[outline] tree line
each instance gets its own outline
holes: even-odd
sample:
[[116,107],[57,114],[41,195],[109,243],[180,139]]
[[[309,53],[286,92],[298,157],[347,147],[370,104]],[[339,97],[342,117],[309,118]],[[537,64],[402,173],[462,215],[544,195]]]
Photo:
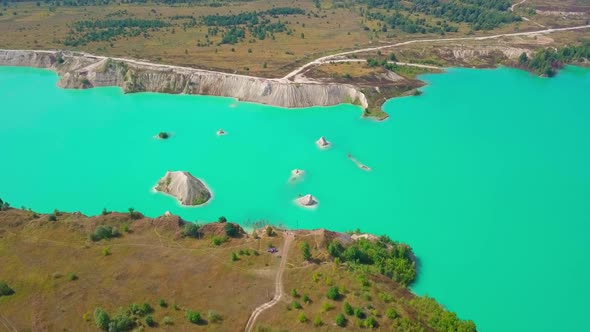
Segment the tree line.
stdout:
[[66,37],[63,42],[65,46],[82,46],[91,42],[110,41],[122,37],[134,37],[142,34],[147,37],[150,30],[155,31],[165,27],[171,26],[171,24],[160,20],[148,20],[127,18],[129,19],[114,19],[96,20],[92,21],[88,20],[74,22],[71,30]]
[[361,269],[366,268],[371,268],[375,271],[388,277],[397,282],[407,286],[415,280],[417,271],[412,250],[408,245],[395,242],[386,236],[382,236],[376,241],[372,241],[365,239],[359,239],[352,244],[345,247],[341,242],[334,240],[328,245],[328,251],[331,257],[337,259],[341,262],[346,262]]
[[557,49],[549,48],[538,50],[530,59],[526,53],[522,53],[519,58],[519,65],[540,75],[551,77],[555,76],[559,70],[568,64],[583,62],[590,60],[590,43],[576,46],[565,46]]

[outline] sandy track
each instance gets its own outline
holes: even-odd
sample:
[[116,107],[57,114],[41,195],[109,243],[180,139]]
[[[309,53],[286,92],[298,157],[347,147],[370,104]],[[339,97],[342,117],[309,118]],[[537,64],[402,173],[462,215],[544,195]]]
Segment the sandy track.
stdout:
[[283,252],[281,257],[281,261],[276,275],[275,282],[275,293],[272,300],[261,305],[254,310],[250,316],[244,330],[248,332],[252,331],[257,318],[263,312],[268,309],[272,307],[279,302],[284,294],[284,290],[282,277],[285,269],[290,245],[294,237],[293,234],[287,231],[285,234],[285,240],[283,246]]

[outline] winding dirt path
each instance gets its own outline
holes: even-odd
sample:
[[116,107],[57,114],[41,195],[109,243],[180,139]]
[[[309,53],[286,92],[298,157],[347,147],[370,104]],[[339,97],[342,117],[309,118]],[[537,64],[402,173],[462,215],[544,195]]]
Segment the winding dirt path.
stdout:
[[519,2],[512,5],[509,10],[512,11],[514,11],[515,7],[516,7],[522,4],[528,0],[523,0]]
[[281,257],[281,261],[276,275],[275,282],[275,293],[272,300],[261,305],[254,310],[250,316],[244,330],[246,332],[251,332],[254,327],[256,320],[261,313],[277,304],[280,300],[284,294],[284,290],[282,277],[286,266],[289,248],[294,236],[292,233],[287,231],[283,234],[285,234],[285,240],[283,246],[283,252]]
[[527,32],[509,33],[478,37],[464,37],[450,38],[428,39],[421,39],[413,40],[392,44],[355,50],[343,52],[318,58],[299,67],[282,78],[286,80],[293,78],[304,70],[311,67],[339,59],[338,58],[348,55],[365,52],[376,51],[384,49],[391,48],[413,44],[456,41],[465,41],[474,40],[478,41],[505,37],[522,36],[526,36],[540,34],[546,34],[555,32],[586,29],[590,28],[590,25],[581,25],[583,26],[578,26],[562,28],[552,28]]

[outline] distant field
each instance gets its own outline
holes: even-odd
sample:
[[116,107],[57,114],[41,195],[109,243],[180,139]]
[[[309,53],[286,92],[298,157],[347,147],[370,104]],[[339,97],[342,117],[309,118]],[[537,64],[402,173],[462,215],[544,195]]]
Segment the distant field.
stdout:
[[[206,1],[189,4],[135,3],[131,4],[115,3],[99,6],[57,6],[42,2],[7,2],[0,8],[0,44],[4,48],[33,49],[64,49],[79,50],[102,55],[133,57],[152,61],[269,77],[279,77],[301,64],[320,56],[346,50],[418,38],[455,37],[470,35],[480,35],[538,29],[537,25],[530,22],[517,22],[501,24],[491,29],[479,29],[472,23],[450,21],[419,11],[411,11],[413,2],[402,2],[399,8],[392,10],[382,6],[371,7],[350,1],[277,0],[272,2],[257,0],[224,2],[222,7],[213,7]],[[210,30],[215,27],[204,25],[204,17],[211,15],[228,16],[268,11],[274,8],[290,8],[303,11],[297,14],[259,16],[261,20],[268,19],[268,24],[284,24],[286,31],[270,33],[263,40],[256,37],[249,29],[257,26],[249,23],[221,26],[215,34]],[[124,32],[104,29],[80,29],[81,22],[86,21],[103,23],[107,20],[118,21],[128,19],[162,25],[158,27],[136,28],[125,28]],[[232,26],[245,31],[245,35],[231,43],[220,44]],[[393,28],[388,18],[399,12],[404,22]],[[82,43],[77,39],[86,33],[94,34],[93,39]],[[417,28],[409,28],[413,24]]]

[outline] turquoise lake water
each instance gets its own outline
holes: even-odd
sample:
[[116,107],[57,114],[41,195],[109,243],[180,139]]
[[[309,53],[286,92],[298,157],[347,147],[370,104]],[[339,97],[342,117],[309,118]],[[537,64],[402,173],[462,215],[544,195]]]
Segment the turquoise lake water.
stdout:
[[[295,228],[328,228],[344,231],[359,227],[364,231],[387,235],[411,245],[420,259],[419,279],[412,287],[415,292],[432,296],[463,318],[474,320],[480,331],[575,331],[587,326],[590,268],[590,71],[571,67],[552,79],[542,79],[521,71],[506,69],[487,70],[451,69],[445,74],[423,76],[429,83],[422,96],[390,100],[385,107],[391,118],[383,123],[360,119],[360,109],[350,105],[292,110],[239,102],[227,98],[142,94],[124,95],[119,88],[64,90],[56,87],[57,76],[49,71],[26,68],[0,67],[0,197],[19,207],[23,205],[45,213],[57,209],[98,215],[103,208],[126,211],[130,206],[151,217],[170,211],[188,220],[216,220],[221,214],[246,225],[261,219]],[[196,208],[180,207],[173,198],[151,192],[154,185],[169,170],[185,170],[204,180],[215,194],[209,205]],[[317,210],[299,209],[292,200],[309,192],[321,201]],[[295,184],[287,182],[294,167],[307,171],[304,180]],[[313,142],[323,135],[334,144],[330,150],[320,151]],[[361,170],[346,157],[348,152],[373,169],[370,173]],[[152,137],[162,130],[172,133],[172,138],[163,142]],[[228,136],[215,136],[219,127],[228,132]]]

